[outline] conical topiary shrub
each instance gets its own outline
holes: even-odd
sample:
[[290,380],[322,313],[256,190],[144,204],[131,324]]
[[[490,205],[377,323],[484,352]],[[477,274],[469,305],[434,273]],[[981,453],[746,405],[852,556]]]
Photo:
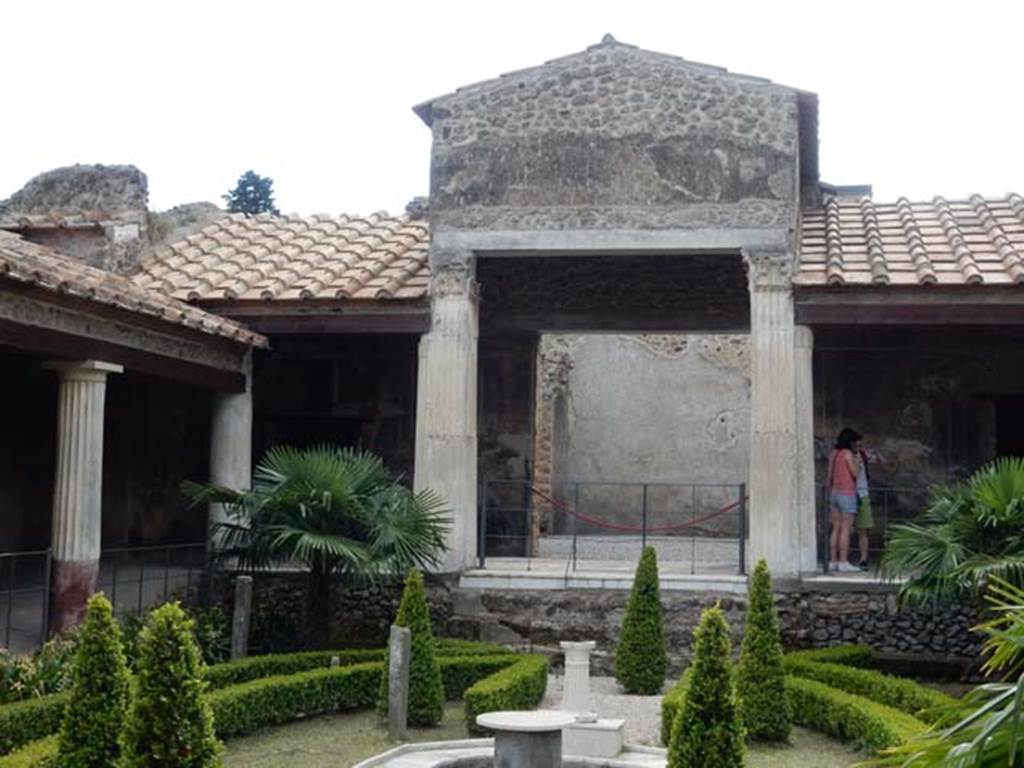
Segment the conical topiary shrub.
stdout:
[[660,692],[664,682],[667,666],[663,609],[660,598],[659,578],[656,553],[653,547],[648,546],[644,549],[637,568],[631,592],[623,620],[615,658],[614,670],[616,678],[626,692],[632,694],[654,695]]
[[668,752],[668,768],[741,768],[743,764],[744,734],[738,710],[730,658],[729,627],[720,608],[716,606],[704,611],[694,636],[690,683],[682,708],[674,722]]
[[214,735],[212,713],[203,696],[205,686],[202,680],[204,665],[193,635],[191,622],[178,603],[169,603],[152,611],[138,640],[138,668],[134,700],[125,728],[123,744],[124,768],[207,768],[220,765],[220,746]]
[[119,627],[113,616],[112,604],[102,595],[95,595],[88,602],[83,623],[79,632],[74,659],[70,699],[64,713],[59,739],[59,752],[56,764],[64,768],[108,768],[116,763],[120,754],[119,738],[128,704],[130,689],[130,680]]
[[[422,573],[414,569],[408,574],[398,612],[394,624],[410,629],[410,662],[408,702],[408,724],[418,726],[432,726],[440,723],[443,713],[444,691],[440,669],[436,659],[435,645]],[[387,714],[388,702],[388,665],[386,662],[377,707],[383,714]]]
[[792,713],[786,694],[779,624],[773,601],[771,580],[766,561],[762,559],[757,562],[750,586],[744,636],[737,674],[737,690],[743,723],[749,738],[770,741],[787,741],[791,729]]

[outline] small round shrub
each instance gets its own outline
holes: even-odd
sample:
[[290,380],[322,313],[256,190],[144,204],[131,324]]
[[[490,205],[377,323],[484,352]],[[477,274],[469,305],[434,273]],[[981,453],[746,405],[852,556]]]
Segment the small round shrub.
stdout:
[[668,768],[743,768],[744,734],[738,710],[730,658],[731,647],[728,625],[720,608],[716,606],[704,611],[694,635],[692,670],[683,706],[674,722],[668,750]]
[[215,737],[210,707],[203,696],[205,686],[202,680],[204,666],[193,632],[192,623],[178,603],[169,603],[152,611],[139,637],[138,646],[138,669],[134,700],[125,728],[123,744],[124,768],[207,768],[220,765],[220,746]]
[[[410,660],[408,704],[408,724],[418,726],[433,726],[440,722],[443,714],[444,692],[441,672],[436,657],[436,650],[422,573],[414,569],[408,573],[395,624],[410,629]],[[388,664],[386,662],[378,699],[378,709],[386,715],[388,704]]]
[[755,567],[749,591],[744,635],[737,673],[737,689],[742,719],[749,738],[767,741],[787,741],[791,729],[792,713],[786,693],[784,667],[779,624],[773,600],[771,580],[766,561],[762,558]]
[[632,694],[654,695],[660,692],[664,683],[667,667],[667,656],[665,640],[663,608],[660,598],[659,576],[655,549],[649,546],[644,549],[637,568],[622,624],[615,659],[614,669],[616,678],[626,692]]
[[128,705],[130,680],[118,625],[114,618],[111,603],[100,593],[88,601],[83,623],[78,633],[77,647],[72,668],[72,681],[70,697],[64,712],[59,738],[59,765],[63,768],[108,768],[116,763],[120,754],[119,737]]

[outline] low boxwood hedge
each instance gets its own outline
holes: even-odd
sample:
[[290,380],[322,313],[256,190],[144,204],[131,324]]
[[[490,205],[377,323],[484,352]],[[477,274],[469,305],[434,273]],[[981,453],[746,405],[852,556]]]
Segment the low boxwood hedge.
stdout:
[[329,668],[333,658],[338,657],[341,666],[372,662],[382,662],[386,654],[383,649],[357,649],[353,650],[313,651],[282,654],[270,654],[250,657],[230,662],[213,665],[207,668],[205,677],[210,689],[214,690],[272,676],[288,675],[311,670]]
[[788,674],[822,683],[836,689],[861,696],[911,715],[929,724],[934,724],[958,710],[958,701],[952,697],[907,678],[902,678],[871,670],[815,661],[795,654],[784,657],[784,666]]
[[0,755],[5,754],[35,740],[55,734],[59,731],[65,707],[69,700],[71,694],[64,692],[58,694],[16,702],[0,706]]
[[926,730],[927,726],[911,715],[861,696],[836,689],[818,681],[787,675],[786,686],[793,712],[795,723],[859,746],[872,752],[887,747],[902,744]]
[[59,735],[55,733],[42,739],[29,742],[11,753],[0,758],[0,768],[43,768],[56,765]]
[[484,734],[488,732],[476,725],[476,717],[484,712],[510,710],[527,710],[535,708],[543,698],[546,688],[549,660],[545,655],[523,655],[516,658],[515,662],[504,669],[481,680],[465,690],[463,697],[465,718],[469,732],[473,734]]
[[870,646],[864,645],[844,645],[827,648],[796,651],[785,654],[784,659],[792,659],[835,664],[853,667],[870,667],[874,658],[874,652]]
[[688,667],[679,680],[662,698],[661,713],[660,738],[663,745],[668,746],[670,740],[672,725],[683,705],[690,681],[691,671]]

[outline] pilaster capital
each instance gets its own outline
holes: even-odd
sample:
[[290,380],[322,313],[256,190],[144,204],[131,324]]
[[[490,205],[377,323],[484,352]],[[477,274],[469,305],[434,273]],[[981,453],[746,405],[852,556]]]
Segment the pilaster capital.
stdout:
[[793,253],[787,250],[757,249],[743,249],[742,253],[747,272],[750,291],[784,291],[791,290],[795,261],[795,257]]
[[794,344],[799,349],[808,349],[813,350],[814,344],[814,337],[812,329],[808,326],[802,325],[794,325]]
[[72,361],[55,360],[57,361],[46,361],[41,365],[44,369],[59,372],[63,381],[105,382],[108,373],[123,373],[122,365],[96,360]]
[[478,289],[471,263],[450,262],[433,269],[431,278],[430,291],[431,297],[435,299],[462,296],[473,299],[477,297]]

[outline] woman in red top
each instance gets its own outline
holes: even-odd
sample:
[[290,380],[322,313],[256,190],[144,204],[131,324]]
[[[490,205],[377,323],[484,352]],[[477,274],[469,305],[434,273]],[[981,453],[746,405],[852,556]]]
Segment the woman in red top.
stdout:
[[857,478],[860,467],[860,458],[854,449],[854,444],[861,440],[861,435],[849,428],[844,428],[840,433],[829,456],[827,483],[829,495],[831,531],[830,540],[830,568],[842,572],[857,572],[861,570],[848,561],[851,531],[858,509]]

